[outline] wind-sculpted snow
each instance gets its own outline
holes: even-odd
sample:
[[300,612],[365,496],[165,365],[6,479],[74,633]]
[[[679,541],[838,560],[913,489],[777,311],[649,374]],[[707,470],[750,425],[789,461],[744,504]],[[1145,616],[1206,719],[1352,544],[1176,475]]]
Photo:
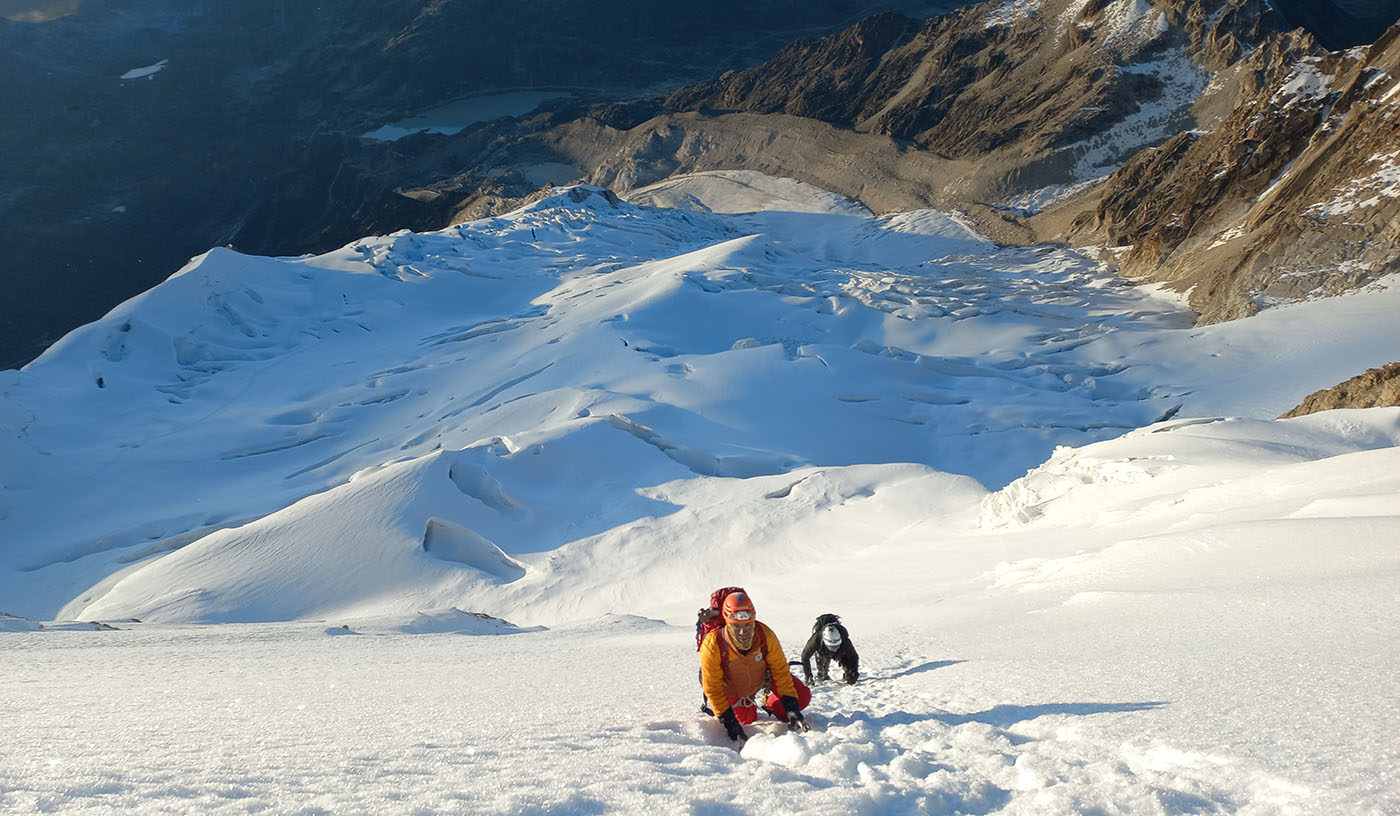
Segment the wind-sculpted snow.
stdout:
[[[368,238],[317,258],[271,259],[214,249],[159,286],[66,338],[24,371],[3,374],[6,477],[0,501],[7,606],[35,617],[141,615],[163,620],[265,620],[476,602],[504,612],[551,605],[512,584],[568,585],[567,568],[548,553],[582,553],[648,534],[678,508],[648,496],[653,485],[693,478],[746,478],[867,465],[914,463],[999,487],[1041,462],[1056,447],[1102,439],[1175,413],[1201,389],[1200,353],[1180,346],[1190,319],[1173,301],[1124,285],[1108,269],[1063,248],[998,249],[951,216],[929,211],[874,217],[821,190],[751,174],[707,174],[638,194],[648,200],[669,196],[712,210],[749,210],[766,195],[774,210],[731,214],[634,206],[594,188],[570,188],[518,212],[435,233]],[[886,478],[866,469],[858,479],[870,493]],[[712,580],[702,568],[684,579],[699,589]],[[1143,351],[1166,341],[1179,351]]]
[[[741,477],[864,463],[915,462],[1000,485],[1035,463],[1052,447],[1143,424],[1175,407],[1123,373],[1124,363],[1082,356],[1082,345],[1116,331],[1185,324],[1176,307],[1115,282],[1107,270],[1064,250],[998,250],[949,216],[922,212],[875,218],[815,199],[814,212],[779,211],[726,216],[634,206],[576,187],[512,215],[425,235],[405,233],[360,241],[328,255],[302,259],[254,258],[219,249],[198,258],[165,283],[69,336],[5,385],[6,445],[5,560],[21,572],[4,584],[16,610],[49,617],[71,599],[75,612],[104,594],[86,591],[128,563],[208,539],[160,569],[247,534],[223,529],[232,523],[276,527],[270,516],[346,483],[355,473],[445,453],[474,465],[476,484],[435,516],[474,531],[511,554],[547,551],[653,514],[636,490],[687,475]],[[383,554],[396,546],[372,525],[345,529],[322,547]],[[162,609],[189,609],[193,594],[171,588]],[[423,539],[426,516],[402,523],[404,541]],[[244,596],[235,619],[261,619]],[[275,612],[310,615],[313,604]],[[1048,396],[1059,408],[1050,415],[1038,405]]]
[[[1389,360],[1400,343],[1393,284],[1200,329],[1171,297],[1127,285],[1090,258],[1065,248],[998,249],[946,214],[923,212],[876,218],[789,182],[717,175],[670,183],[657,197],[692,210],[632,206],[594,188],[571,188],[518,212],[432,234],[368,238],[321,257],[266,259],[216,249],[0,383],[0,684],[9,715],[0,753],[0,810],[7,812],[223,812],[1258,813],[1392,813],[1400,806],[1391,778],[1400,716],[1385,679],[1395,676],[1400,525],[1400,408],[1336,411],[1270,421],[1312,391]],[[690,618],[715,586],[744,585],[792,659],[822,612],[840,613],[863,657],[860,683],[817,685],[805,735],[762,720],[740,752],[699,706]],[[781,210],[748,212],[764,194]]]
[[[1213,483],[1236,482],[1229,492],[1240,492],[1240,504],[1254,491],[1253,481],[1266,483],[1288,467],[1318,472],[1331,468],[1358,486],[1376,478],[1389,481],[1391,475],[1362,464],[1365,460],[1386,461],[1400,442],[1400,408],[1367,412],[1337,410],[1282,423],[1245,419],[1173,420],[1131,432],[1119,438],[1082,447],[1057,449],[1047,462],[983,500],[982,525],[991,527],[1030,522],[1048,513],[1072,517],[1082,512],[1088,503],[1115,507],[1178,504],[1201,486],[1199,473],[1210,472]],[[1272,518],[1275,510],[1266,506],[1261,517]],[[1310,492],[1318,487],[1300,479]],[[1349,466],[1337,464],[1336,459],[1353,463]]]

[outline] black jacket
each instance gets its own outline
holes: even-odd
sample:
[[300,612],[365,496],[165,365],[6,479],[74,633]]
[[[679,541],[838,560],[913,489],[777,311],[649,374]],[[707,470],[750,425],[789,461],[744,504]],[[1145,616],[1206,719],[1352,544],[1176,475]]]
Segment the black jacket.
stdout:
[[820,618],[805,646],[801,657],[805,679],[809,684],[812,679],[811,659],[816,658],[819,678],[827,675],[830,661],[834,659],[841,665],[845,681],[849,684],[856,682],[859,675],[858,669],[859,657],[846,629],[843,625],[837,622],[832,622],[841,634],[842,640],[840,647],[834,652],[826,648],[821,639],[821,633],[827,623]]

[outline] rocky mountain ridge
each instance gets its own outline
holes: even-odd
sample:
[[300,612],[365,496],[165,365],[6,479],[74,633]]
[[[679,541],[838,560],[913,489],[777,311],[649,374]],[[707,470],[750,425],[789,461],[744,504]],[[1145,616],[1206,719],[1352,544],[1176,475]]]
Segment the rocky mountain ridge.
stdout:
[[1024,154],[1066,147],[1103,134],[1151,102],[1168,95],[1168,103],[1196,98],[1206,69],[1225,66],[1283,24],[1266,4],[1255,0],[1221,8],[1209,21],[1201,4],[1167,3],[1158,5],[1047,0],[1038,4],[982,5],[962,9],[918,25],[892,14],[872,17],[838,35],[788,46],[766,64],[672,93],[666,100],[670,110],[712,109],[800,115],[900,139],[945,156],[986,158],[1011,145]]
[[[878,211],[916,206],[964,207],[1017,204],[1022,196],[1079,184],[1106,174],[1143,147],[1157,145],[1194,123],[1192,106],[1211,83],[1208,66],[1225,66],[1278,30],[1281,21],[1263,2],[1145,4],[1049,0],[968,7],[922,23],[895,15],[876,15],[836,35],[793,43],[766,63],[629,107],[626,118],[607,110],[574,111],[514,126],[495,135],[493,153],[455,178],[431,185],[443,195],[462,195],[468,205],[459,218],[509,205],[523,187],[510,185],[513,171],[540,160],[572,165],[587,180],[624,189],[657,181],[670,173],[739,167],[792,176],[857,197]],[[1025,228],[1010,228],[1005,240],[1026,239]],[[815,140],[828,144],[825,153],[800,148]],[[986,221],[994,235],[1002,225],[994,215]]]
[[1274,38],[1234,70],[1234,79],[1249,86],[1234,109],[1211,129],[1182,132],[1154,150],[1142,152],[1104,182],[1091,218],[1081,213],[1070,234],[1078,240],[1099,240],[1111,246],[1131,246],[1122,257],[1122,273],[1130,277],[1163,281],[1191,292],[1190,303],[1206,323],[1249,316],[1270,300],[1339,293],[1400,270],[1400,28],[1393,28],[1372,46],[1341,52],[1319,52],[1311,38],[1298,32]]

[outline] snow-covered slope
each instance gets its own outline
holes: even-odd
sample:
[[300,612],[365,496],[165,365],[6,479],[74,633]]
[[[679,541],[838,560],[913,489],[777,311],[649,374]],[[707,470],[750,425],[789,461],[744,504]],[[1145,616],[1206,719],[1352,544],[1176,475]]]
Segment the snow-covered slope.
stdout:
[[[214,249],[156,288],[70,335],[24,371],[4,373],[3,591],[8,611],[33,617],[139,617],[157,620],[266,620],[464,605],[545,620],[561,611],[538,588],[581,580],[579,566],[629,541],[658,539],[677,549],[653,554],[668,589],[641,580],[576,610],[599,614],[684,585],[697,593],[717,578],[711,560],[684,560],[694,486],[742,478],[741,494],[763,495],[796,482],[815,489],[812,511],[913,478],[911,466],[969,476],[994,490],[1041,463],[1056,445],[1084,445],[1177,413],[1276,415],[1309,391],[1381,360],[1377,334],[1395,293],[1325,302],[1274,321],[1194,333],[1177,303],[1116,281],[1107,269],[1063,249],[998,249],[949,216],[929,211],[875,217],[822,190],[752,174],[708,174],[639,193],[638,199],[701,202],[705,210],[768,210],[731,215],[631,205],[594,188],[571,188],[514,214],[436,233],[370,238],[321,257],[269,259]],[[723,550],[748,536],[713,541]]]
[[[1101,273],[1067,255],[989,255],[989,244],[932,212],[877,219],[841,212],[777,213],[729,218],[632,207],[581,187],[513,215],[439,233],[370,239],[314,259],[267,259],[214,249],[162,285],[64,339],[27,370],[4,374],[4,564],[19,570],[2,585],[12,610],[47,617],[117,569],[168,553],[207,533],[284,512],[283,517],[206,540],[176,562],[224,540],[288,523],[337,497],[319,495],[336,486],[357,505],[373,481],[347,484],[353,474],[422,456],[441,460],[396,492],[395,505],[428,499],[414,494],[437,473],[449,491],[402,522],[398,541],[421,544],[430,515],[476,530],[512,554],[540,552],[667,510],[634,491],[680,477],[781,474],[800,466],[915,461],[1005,482],[1025,468],[1013,462],[963,463],[960,446],[917,431],[938,418],[963,439],[973,425],[1005,431],[1003,451],[1077,438],[1081,430],[990,422],[970,400],[1009,402],[1050,390],[1083,415],[1056,423],[1088,426],[1096,393],[1024,358],[1020,337],[1077,328],[1082,309],[1071,306],[1063,319],[1031,302],[1039,293],[1026,282],[1061,265],[1088,279]],[[371,560],[394,545],[383,530],[335,539],[338,550],[363,549]],[[1130,400],[1119,424],[1131,428],[1163,408]],[[988,340],[1006,345],[1000,360],[972,358]],[[986,329],[960,319],[986,311],[1006,314]],[[927,261],[945,283],[933,290],[918,281]],[[971,329],[933,334],[937,324]],[[981,270],[1015,265],[989,279]],[[1145,298],[1117,286],[1131,303]]]
[[[621,812],[1386,813],[1400,804],[1393,782],[1398,615],[1392,594],[1400,573],[1400,408],[1272,419],[1309,392],[1394,356],[1400,288],[1391,284],[1198,330],[1176,300],[1123,282],[1093,260],[1060,248],[998,249],[949,214],[918,212],[876,217],[826,192],[753,174],[709,174],[638,192],[631,204],[593,187],[568,188],[521,211],[436,233],[372,237],[320,257],[272,259],[215,250],[0,381],[0,613],[0,682],[21,725],[0,744],[0,809],[399,812]],[[807,736],[762,725],[740,755],[700,716],[689,617],[715,586],[744,584],[794,658],[817,613],[841,613],[861,650],[865,677],[856,687],[818,687]]]

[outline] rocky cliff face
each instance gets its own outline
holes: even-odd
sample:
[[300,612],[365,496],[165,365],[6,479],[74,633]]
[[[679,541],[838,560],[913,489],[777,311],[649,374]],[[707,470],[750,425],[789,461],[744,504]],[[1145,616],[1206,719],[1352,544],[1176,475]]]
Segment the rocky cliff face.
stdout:
[[1400,406],[1400,361],[1369,370],[1331,388],[1317,391],[1305,398],[1303,402],[1278,418],[1289,418],[1339,408],[1360,408]]
[[1211,81],[1210,71],[1230,64],[1283,24],[1261,0],[1141,2],[1117,0],[1047,0],[976,5],[920,24],[894,15],[875,16],[835,36],[795,43],[764,64],[670,94],[665,105],[674,110],[729,110],[802,116],[892,138],[951,159],[976,160],[974,171],[941,186],[950,199],[1003,201],[1054,184],[1073,184],[1101,176],[1144,147],[1155,145],[1193,124],[1189,109]]
[[1344,52],[1325,52],[1302,32],[1275,37],[1230,72],[1227,79],[1240,85],[1234,108],[1210,129],[1183,132],[1156,149],[1141,153],[1103,183],[1092,217],[1081,215],[1071,235],[1081,241],[1098,240],[1125,248],[1121,269],[1129,277],[1168,282],[1190,293],[1190,304],[1207,323],[1247,316],[1273,300],[1339,293],[1400,269],[1400,28],[1393,28],[1373,45]]
[[836,35],[796,42],[758,66],[683,89],[620,119],[594,109],[527,125],[497,137],[492,155],[453,178],[428,183],[437,192],[465,197],[461,218],[509,205],[521,185],[501,185],[535,162],[547,161],[575,167],[581,178],[625,190],[681,172],[739,167],[795,177],[860,199],[877,211],[918,206],[956,207],[981,212],[985,229],[1002,241],[1028,240],[1032,233],[1009,216],[1109,172],[1145,146],[1157,145],[1196,122],[1193,106],[1210,85],[1213,69],[1231,65],[1275,31],[1280,20],[1260,0],[1161,0],[1155,5],[1129,0],[1022,0],[973,6],[922,23],[892,14],[873,16]]

